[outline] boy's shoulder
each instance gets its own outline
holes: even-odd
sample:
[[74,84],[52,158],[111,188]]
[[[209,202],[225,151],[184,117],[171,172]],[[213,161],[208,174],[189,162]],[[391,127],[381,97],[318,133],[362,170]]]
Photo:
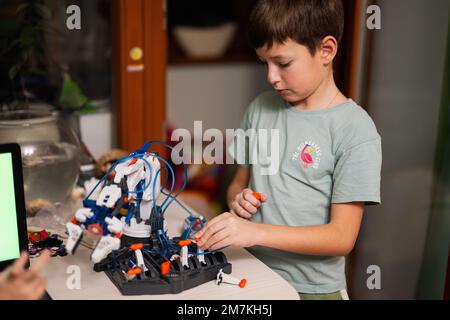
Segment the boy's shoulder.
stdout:
[[284,106],[284,101],[278,93],[274,91],[265,91],[260,94],[255,98],[253,100],[250,104],[249,109],[250,112],[256,112],[256,111],[265,113],[268,112],[276,112]]
[[381,139],[373,120],[366,110],[349,98],[349,100],[347,108],[342,108],[341,112],[335,112],[330,119],[332,123],[331,128],[331,134],[335,137],[335,141],[341,144],[341,148],[348,149],[361,144],[374,141]]

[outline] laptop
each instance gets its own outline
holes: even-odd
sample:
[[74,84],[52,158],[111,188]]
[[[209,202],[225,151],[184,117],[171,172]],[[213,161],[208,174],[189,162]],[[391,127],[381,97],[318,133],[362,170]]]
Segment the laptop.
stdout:
[[[26,214],[24,193],[22,167],[21,150],[19,144],[7,144],[5,145],[0,145],[0,272],[13,263],[16,259],[20,257],[21,251],[28,251],[28,240],[26,220]],[[49,299],[47,292],[42,299]]]
[[21,151],[18,144],[8,144],[6,145],[0,145],[0,271],[4,270],[9,265],[20,256],[21,251],[26,251],[28,248],[27,229],[22,170]]

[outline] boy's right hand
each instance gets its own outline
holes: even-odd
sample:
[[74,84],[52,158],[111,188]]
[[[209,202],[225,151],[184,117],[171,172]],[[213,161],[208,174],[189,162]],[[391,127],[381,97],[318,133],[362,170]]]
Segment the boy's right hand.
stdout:
[[265,194],[261,193],[259,201],[255,196],[253,190],[246,188],[242,192],[238,193],[230,204],[230,211],[231,213],[243,218],[248,219],[252,217],[252,215],[256,214],[259,207],[261,206],[262,202],[266,202],[268,198]]

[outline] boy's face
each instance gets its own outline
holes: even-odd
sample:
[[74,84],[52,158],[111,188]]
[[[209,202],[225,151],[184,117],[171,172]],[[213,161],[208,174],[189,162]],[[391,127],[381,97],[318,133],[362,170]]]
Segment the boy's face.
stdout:
[[315,92],[327,75],[328,69],[324,64],[319,53],[319,47],[313,57],[308,48],[288,38],[283,44],[274,43],[273,47],[268,49],[266,44],[264,47],[256,49],[256,53],[260,59],[266,66],[267,80],[275,90],[277,90],[284,100],[295,106],[298,103],[304,100],[310,96]]

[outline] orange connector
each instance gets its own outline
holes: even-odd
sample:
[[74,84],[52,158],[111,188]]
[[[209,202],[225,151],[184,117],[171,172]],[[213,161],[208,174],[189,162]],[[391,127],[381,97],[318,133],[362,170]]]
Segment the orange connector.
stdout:
[[246,279],[242,279],[239,284],[240,289],[241,288],[244,288],[246,286],[247,280]]
[[257,200],[261,200],[262,198],[262,197],[261,193],[255,192],[252,193],[252,194]]
[[161,263],[161,273],[162,275],[166,275],[170,273],[170,268],[171,264],[170,261],[164,261],[166,262]]
[[133,158],[130,162],[128,166],[130,166],[134,165],[137,161],[138,159],[137,158]]
[[136,243],[138,244],[134,244],[130,245],[130,249],[134,251],[139,250],[143,248],[143,243]]
[[190,245],[190,244],[193,242],[189,239],[185,240],[182,240],[178,242],[178,245],[181,246],[181,247]]
[[142,273],[142,269],[138,267],[137,268],[133,268],[128,270],[127,273],[127,275],[138,275]]

